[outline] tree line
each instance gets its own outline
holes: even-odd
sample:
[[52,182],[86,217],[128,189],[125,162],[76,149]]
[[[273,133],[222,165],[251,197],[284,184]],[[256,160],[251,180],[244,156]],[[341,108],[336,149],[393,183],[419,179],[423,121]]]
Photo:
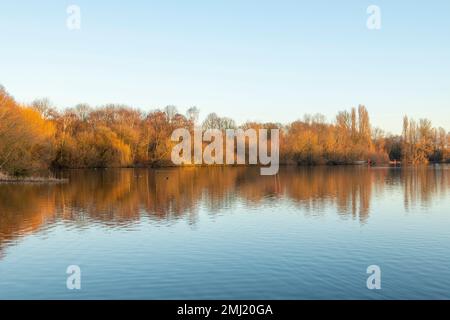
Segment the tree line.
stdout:
[[368,110],[363,106],[346,111],[339,112],[333,122],[327,122],[323,115],[306,115],[301,119],[288,124],[248,122],[238,126],[231,118],[221,117],[214,113],[208,115],[203,123],[198,123],[199,111],[196,107],[189,108],[186,114],[180,114],[175,106],[168,106],[163,109],[146,112],[124,105],[111,104],[95,108],[82,104],[59,111],[51,105],[48,99],[36,100],[29,104],[20,104],[0,86],[0,171],[12,175],[23,175],[37,170],[51,168],[80,168],[146,166],[162,166],[171,164],[170,157],[172,148],[175,143],[170,138],[173,131],[177,128],[186,128],[190,130],[200,126],[204,129],[217,129],[222,130],[239,128],[268,129],[280,128],[280,162],[288,164],[313,165],[326,164],[348,164],[357,161],[368,161],[379,164],[395,161],[413,165],[449,161],[450,157],[450,135],[444,128],[434,128],[429,120],[423,119],[416,121],[405,116],[402,135],[387,134],[380,129],[371,127]]

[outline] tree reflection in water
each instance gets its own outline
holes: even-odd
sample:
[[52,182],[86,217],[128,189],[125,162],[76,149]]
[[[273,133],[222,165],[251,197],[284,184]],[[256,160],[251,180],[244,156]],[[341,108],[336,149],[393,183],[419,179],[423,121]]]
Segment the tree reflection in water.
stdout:
[[320,215],[330,206],[337,214],[358,219],[362,223],[367,223],[371,210],[371,200],[374,196],[394,192],[403,197],[404,209],[408,211],[418,205],[426,207],[445,195],[450,185],[450,172],[448,166],[432,166],[416,168],[370,168],[369,167],[281,167],[278,176],[261,176],[258,168],[235,167],[146,169],[73,170],[60,173],[71,180],[68,184],[56,185],[24,185],[0,184],[0,252],[5,244],[17,238],[56,223],[72,223],[75,227],[91,223],[120,228],[137,222],[144,215],[159,223],[165,223],[175,219],[186,219],[191,223],[196,224],[200,207],[204,208],[212,215],[223,209],[231,208],[239,202],[246,207],[253,208],[264,205],[276,206],[286,202],[308,215]]

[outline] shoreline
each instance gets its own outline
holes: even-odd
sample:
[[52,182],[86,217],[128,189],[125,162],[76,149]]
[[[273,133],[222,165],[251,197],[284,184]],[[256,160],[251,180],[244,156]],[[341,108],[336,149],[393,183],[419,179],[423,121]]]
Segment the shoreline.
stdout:
[[69,179],[61,179],[49,177],[48,178],[42,177],[13,177],[0,173],[0,184],[58,184],[65,183],[69,182]]
[[[107,167],[82,167],[60,168],[54,168],[51,170],[97,170],[120,169],[164,169],[187,168],[185,169],[216,167],[214,168],[235,167],[265,167],[262,165],[214,165],[194,164],[172,165],[164,163],[166,164],[152,165],[117,166]],[[362,163],[316,164],[309,165],[305,164],[299,164],[283,162],[284,163],[279,163],[279,167],[295,167],[302,168],[325,167],[367,167],[378,168],[382,167],[397,168],[425,167],[429,166],[450,164],[447,162],[431,162],[426,164],[414,165],[401,165],[401,163],[386,163],[374,164]],[[10,176],[0,172],[0,184],[57,184],[68,183],[70,179],[64,178],[44,177],[40,176],[18,177]]]
[[[255,167],[265,167],[264,165],[258,164],[253,165],[243,164],[184,164],[180,165],[166,164],[154,164],[150,165],[140,165],[118,166],[96,167],[56,167],[51,170],[83,170],[90,169],[94,170],[113,169],[153,169],[176,168],[204,168],[213,167],[217,168],[226,167],[246,167],[250,168]],[[432,162],[420,164],[411,164],[403,165],[399,162],[395,163],[377,163],[368,164],[367,162],[363,163],[332,163],[310,164],[301,164],[282,162],[278,163],[279,167],[300,167],[298,168],[318,167],[390,167],[394,168],[423,167],[435,165],[441,165],[450,164],[449,162]]]

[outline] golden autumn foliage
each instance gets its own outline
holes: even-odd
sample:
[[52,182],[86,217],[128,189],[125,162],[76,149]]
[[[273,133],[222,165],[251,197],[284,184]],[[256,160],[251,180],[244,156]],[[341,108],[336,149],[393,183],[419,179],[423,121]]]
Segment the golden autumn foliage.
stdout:
[[35,100],[29,105],[22,105],[17,102],[0,86],[0,172],[17,175],[29,173],[34,170],[54,167],[63,168],[117,167],[140,166],[162,166],[171,164],[170,157],[174,142],[169,139],[176,128],[185,128],[192,131],[195,126],[205,129],[214,129],[225,130],[231,128],[280,129],[280,163],[307,165],[330,164],[347,164],[359,161],[369,161],[377,164],[386,163],[390,160],[403,160],[404,164],[450,161],[450,136],[443,128],[435,129],[428,120],[422,120],[418,123],[405,118],[402,136],[386,135],[382,130],[371,127],[368,110],[363,106],[346,111],[339,112],[333,122],[327,122],[324,115],[304,116],[303,120],[298,120],[288,124],[247,122],[239,127],[231,118],[221,117],[214,113],[208,115],[202,124],[197,124],[199,110],[195,107],[190,108],[185,116],[179,113],[174,106],[169,106],[162,110],[156,110],[146,113],[128,106],[112,104],[96,108],[83,104],[61,111],[55,110],[47,99]]
[[378,163],[385,163],[389,161],[387,151],[382,145],[383,136],[374,136],[376,131],[371,128],[368,112],[364,106],[359,106],[357,111],[354,107],[350,112],[345,111],[339,112],[334,123],[327,123],[324,116],[319,114],[312,116],[306,115],[302,121],[296,121],[287,126],[287,132],[285,142],[282,153],[285,158],[292,160],[299,164],[313,165],[318,164],[345,164],[363,160]]
[[402,155],[402,161],[408,164],[425,164],[431,161],[437,162],[449,159],[449,155],[450,135],[442,128],[434,128],[429,120],[425,119],[420,119],[418,123],[416,121],[405,116],[403,124],[403,132],[401,141]]
[[24,174],[31,170],[47,168],[53,157],[53,152],[55,128],[53,123],[42,118],[40,114],[35,110],[31,108],[17,104],[4,90],[0,88],[0,171],[17,175]]

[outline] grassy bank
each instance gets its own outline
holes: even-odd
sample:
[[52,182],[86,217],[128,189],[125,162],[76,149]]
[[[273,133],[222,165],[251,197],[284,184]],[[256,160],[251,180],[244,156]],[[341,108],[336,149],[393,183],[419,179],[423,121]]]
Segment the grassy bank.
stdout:
[[44,183],[49,184],[53,184],[64,183],[68,182],[68,179],[60,179],[52,177],[38,177],[34,176],[28,177],[22,177],[10,176],[0,172],[0,183],[38,183],[42,184]]

